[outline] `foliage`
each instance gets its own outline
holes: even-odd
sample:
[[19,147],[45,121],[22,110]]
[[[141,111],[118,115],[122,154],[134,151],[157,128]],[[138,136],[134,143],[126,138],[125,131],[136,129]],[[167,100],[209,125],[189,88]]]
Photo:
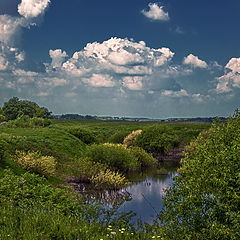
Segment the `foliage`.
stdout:
[[130,223],[127,214],[121,214],[114,211],[105,211],[102,206],[97,205],[93,203],[89,204],[83,203],[76,194],[62,189],[50,186],[45,179],[34,174],[26,173],[19,176],[14,174],[9,170],[4,170],[0,175],[0,239],[41,239],[45,240],[52,239],[81,239],[85,240],[108,239],[131,240],[149,239],[150,233],[145,233],[141,231],[136,232]]
[[4,168],[9,167],[15,170],[13,172],[22,172],[22,168],[16,163],[11,156],[15,155],[16,150],[27,152],[41,152],[42,155],[47,156],[53,156],[56,160],[57,167],[56,170],[56,174],[53,178],[57,178],[65,174],[70,175],[73,168],[70,163],[75,163],[75,159],[81,158],[85,149],[85,144],[78,139],[72,135],[62,130],[57,129],[41,128],[5,128],[1,128],[0,138],[3,142],[6,156],[3,161],[0,161],[0,168]]
[[51,115],[51,111],[50,113],[47,108],[43,107],[39,107],[39,105],[34,102],[29,101],[25,100],[19,100],[19,98],[15,97],[14,97],[5,102],[2,108],[3,113],[7,120],[12,120],[16,119],[20,116],[23,115],[27,115],[30,117],[41,117],[45,118],[50,116]]
[[109,137],[108,142],[112,143],[121,144],[122,144],[126,136],[129,135],[129,131],[124,130],[120,130],[116,132]]
[[105,164],[114,170],[126,171],[131,170],[135,170],[139,168],[139,164],[137,160],[133,154],[121,144],[93,144],[87,148],[86,155],[86,156],[91,158],[94,162],[99,162],[103,164]]
[[121,174],[117,172],[112,171],[108,169],[107,169],[104,171],[102,170],[95,175],[91,177],[91,181],[95,186],[96,188],[101,189],[118,189],[128,184],[128,182],[125,177]]
[[6,125],[7,127],[16,128],[31,128],[42,127],[46,127],[50,125],[51,124],[51,120],[50,119],[46,119],[37,117],[33,117],[31,118],[27,115],[22,115],[17,118],[18,119],[8,121],[7,125]]
[[5,144],[1,138],[0,141],[0,162],[3,160],[4,156],[5,148]]
[[226,239],[236,240],[240,238],[240,163],[239,159],[240,153],[240,114],[237,113],[225,123],[218,124],[214,124],[210,130],[200,135],[186,152],[186,156],[183,160],[183,165],[180,170],[180,175],[168,193],[165,200],[166,208],[161,217],[164,231],[168,239]]
[[151,155],[148,153],[143,149],[139,147],[130,147],[129,150],[137,159],[141,167],[142,168],[155,166],[157,164],[157,160]]
[[165,153],[169,151],[172,148],[178,145],[179,144],[179,140],[176,134],[175,135],[171,128],[164,125],[157,125],[144,129],[142,133],[142,134],[137,137],[135,143],[138,146],[142,148],[148,152],[154,153],[155,152],[161,152]]
[[69,171],[70,172],[72,177],[74,177],[74,181],[77,182],[85,182],[90,183],[90,180],[92,176],[96,175],[101,171],[105,171],[107,168],[107,166],[101,163],[97,162],[93,162],[91,158],[87,157],[84,157],[77,159],[73,162],[69,163],[67,167],[68,167]]
[[56,169],[56,160],[54,157],[50,156],[43,156],[38,152],[30,152],[16,151],[16,161],[19,165],[25,169],[30,171],[36,173],[47,176],[53,175],[55,173]]
[[0,123],[4,121],[5,121],[5,116],[2,114],[0,114]]
[[96,142],[97,141],[93,133],[86,129],[77,127],[78,128],[72,128],[68,129],[68,132],[73,135],[79,139],[83,142],[87,144],[91,144]]
[[123,144],[126,148],[127,147],[133,146],[138,136],[142,134],[142,130],[134,130],[136,131],[132,131],[129,135],[124,138]]

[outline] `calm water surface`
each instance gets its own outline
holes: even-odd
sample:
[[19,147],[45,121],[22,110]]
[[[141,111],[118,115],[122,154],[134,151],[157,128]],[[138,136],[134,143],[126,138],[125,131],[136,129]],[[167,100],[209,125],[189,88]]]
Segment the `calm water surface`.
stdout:
[[166,190],[173,182],[174,177],[177,175],[176,169],[169,169],[166,175],[158,175],[154,173],[154,171],[148,172],[150,173],[145,173],[145,177],[122,190],[123,191],[127,191],[131,197],[131,201],[126,201],[119,207],[119,211],[125,212],[132,211],[136,213],[135,219],[141,219],[143,222],[152,223],[161,210],[163,206],[163,196],[165,196]]
[[149,169],[143,172],[139,173],[132,173],[128,175],[128,177],[132,183],[132,184],[124,188],[117,191],[108,191],[108,190],[100,192],[93,189],[88,189],[88,187],[83,185],[77,185],[76,190],[85,195],[89,202],[94,201],[99,201],[104,204],[107,208],[114,206],[118,206],[118,211],[123,212],[127,212],[132,211],[136,213],[136,215],[133,219],[133,221],[137,222],[137,219],[141,219],[143,222],[152,223],[157,216],[161,210],[163,206],[163,198],[166,194],[166,190],[170,187],[174,180],[174,178],[177,174],[178,165],[174,164],[165,164],[164,168],[167,170],[165,174],[159,174],[158,169]]

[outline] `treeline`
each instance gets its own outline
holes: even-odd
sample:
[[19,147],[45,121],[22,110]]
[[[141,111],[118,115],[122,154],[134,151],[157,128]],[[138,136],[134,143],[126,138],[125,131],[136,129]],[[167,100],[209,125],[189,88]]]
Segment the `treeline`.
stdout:
[[15,97],[13,97],[6,102],[4,103],[2,108],[0,108],[0,118],[7,120],[14,120],[23,115],[25,115],[31,117],[49,118],[51,116],[51,112],[46,108],[45,107],[41,107],[36,103],[31,101],[25,100],[20,100],[19,98]]

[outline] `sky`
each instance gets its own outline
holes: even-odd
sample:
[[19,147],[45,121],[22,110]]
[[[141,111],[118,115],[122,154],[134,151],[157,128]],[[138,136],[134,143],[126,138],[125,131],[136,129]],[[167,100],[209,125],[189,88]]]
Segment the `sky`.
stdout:
[[37,102],[41,106],[45,106],[55,114],[74,113],[80,114],[159,118],[186,117],[230,116],[239,105],[240,93],[240,0],[214,0],[210,1],[174,0],[154,1],[140,0],[0,0],[0,106],[13,96]]

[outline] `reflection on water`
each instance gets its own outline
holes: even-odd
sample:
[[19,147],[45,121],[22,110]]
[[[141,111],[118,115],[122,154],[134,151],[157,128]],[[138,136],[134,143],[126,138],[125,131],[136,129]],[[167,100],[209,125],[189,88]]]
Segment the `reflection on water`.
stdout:
[[166,190],[173,182],[174,177],[177,175],[177,166],[163,166],[167,170],[164,174],[160,174],[157,169],[149,169],[143,172],[139,173],[131,173],[128,177],[133,184],[126,187],[117,191],[112,190],[98,191],[94,190],[90,185],[78,184],[73,185],[77,191],[81,193],[85,196],[87,202],[95,201],[96,200],[110,207],[118,205],[119,207],[118,211],[123,212],[127,212],[132,211],[136,213],[136,216],[134,220],[140,219],[144,222],[150,223],[154,220],[161,210],[163,206],[163,200],[162,200]]
[[167,175],[161,176],[155,176],[147,177],[143,180],[136,183],[126,188],[126,191],[130,193],[131,197],[131,201],[126,201],[119,207],[119,211],[126,212],[131,210],[137,214],[135,218],[140,218],[144,222],[151,223],[156,217],[162,208],[163,207],[163,203],[162,199],[165,194],[166,189],[172,184],[174,176],[176,176],[176,171],[170,171]]

